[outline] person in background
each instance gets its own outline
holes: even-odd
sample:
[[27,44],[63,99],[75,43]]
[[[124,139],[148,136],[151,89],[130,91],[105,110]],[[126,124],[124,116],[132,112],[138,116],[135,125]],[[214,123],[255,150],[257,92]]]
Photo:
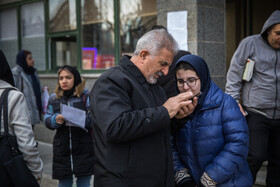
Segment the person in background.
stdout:
[[[81,78],[79,72],[71,66],[66,65],[58,70],[58,83],[54,93],[50,96],[47,109],[44,120],[46,127],[52,130],[56,130],[53,142],[53,158],[52,177],[59,180],[59,187],[72,187],[74,174],[77,179],[77,187],[89,187],[93,172],[93,159],[94,157],[92,139],[90,134],[91,122],[90,114],[88,113],[89,109],[89,92],[85,87],[85,80]],[[61,105],[63,104],[82,110],[86,111],[85,127],[87,131],[85,129],[71,125],[64,117],[61,113]]]
[[[230,95],[238,102],[240,109],[246,118],[249,129],[250,147],[249,145],[248,162],[255,182],[258,172],[264,161],[268,161],[267,169],[266,184],[268,186],[280,186],[280,100],[280,10],[275,10],[264,24],[260,34],[249,36],[242,40],[234,54],[231,60],[231,64],[227,73],[226,92]],[[245,68],[246,62],[249,59],[255,62],[251,79],[246,81],[243,80],[243,75]]]
[[29,112],[30,113],[31,121],[32,126],[34,127],[34,125],[39,124],[41,119],[42,103],[41,99],[42,89],[40,83],[39,77],[37,71],[34,67],[34,60],[30,51],[25,50],[21,50],[17,55],[16,61],[16,65],[12,70],[13,75],[15,83],[15,86],[23,93],[26,98],[27,103]]
[[175,180],[178,187],[192,186],[196,185],[209,187],[220,186],[228,186],[226,187],[237,186],[248,187],[252,185],[252,178],[246,158],[247,158],[249,140],[248,129],[245,118],[240,111],[238,106],[234,99],[219,88],[215,84],[211,79],[208,67],[205,61],[201,58],[195,55],[186,55],[178,60],[175,70],[176,74],[177,88],[180,93],[191,92],[195,95],[198,95],[198,103],[193,113],[188,116],[188,120],[182,128],[173,133],[172,143],[175,175]]
[[129,186],[142,187],[146,186],[169,187],[174,186],[172,155],[170,141],[170,128],[171,124],[170,119],[174,117],[182,118],[190,114],[196,104],[197,98],[192,101],[188,100],[193,97],[192,93],[183,93],[167,100],[164,90],[156,83],[161,76],[167,75],[174,56],[178,50],[177,44],[173,37],[164,29],[158,29],[147,32],[138,41],[133,56],[124,55],[118,64],[101,75],[94,85],[90,93],[91,112],[93,119],[94,147],[95,155],[95,186],[102,187],[120,187]]
[[[30,121],[30,117],[25,97],[19,90],[10,90],[8,97],[8,112],[9,120],[8,118],[9,126],[9,132],[17,137],[17,143],[19,148],[28,167],[35,178],[39,183],[41,182],[43,166],[43,163],[39,156],[37,145],[35,141]],[[5,88],[10,88],[14,87],[14,82],[12,73],[8,63],[4,54],[1,49],[0,51],[0,97]],[[2,117],[1,128],[1,132],[4,132],[4,122]]]
[[[176,85],[175,74],[175,67],[176,63],[179,59],[180,58],[185,55],[191,54],[190,52],[183,50],[179,50],[176,55],[175,55],[171,64],[169,68],[168,74],[159,78],[158,83],[161,87],[162,86],[166,93],[168,99],[169,98],[177,95]],[[166,27],[165,27],[161,25],[154,25],[152,28],[152,30],[159,29],[163,29],[167,30]]]

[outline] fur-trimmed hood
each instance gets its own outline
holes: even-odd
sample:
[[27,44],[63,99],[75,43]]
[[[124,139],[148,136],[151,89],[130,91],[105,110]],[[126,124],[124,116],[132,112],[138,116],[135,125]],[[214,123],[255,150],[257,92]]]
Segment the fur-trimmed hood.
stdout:
[[[79,97],[80,97],[83,92],[83,91],[85,88],[85,82],[86,82],[84,78],[82,78],[82,82],[76,86],[75,90],[73,95]],[[61,99],[63,95],[63,90],[60,88],[59,83],[58,83],[54,91],[55,95],[56,93],[56,98]]]

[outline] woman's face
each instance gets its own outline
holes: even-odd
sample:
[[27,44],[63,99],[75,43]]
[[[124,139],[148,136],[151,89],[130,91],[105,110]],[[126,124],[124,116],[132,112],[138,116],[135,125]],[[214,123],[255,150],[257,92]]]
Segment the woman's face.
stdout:
[[199,93],[201,88],[201,84],[200,80],[195,71],[191,70],[187,70],[181,69],[176,72],[177,81],[177,85],[180,92],[181,93],[185,92],[190,91],[195,95]]
[[62,70],[59,74],[59,84],[61,88],[63,91],[67,91],[73,88],[74,84],[74,75],[68,71],[64,70]]
[[26,62],[29,67],[33,67],[34,65],[34,60],[32,56],[32,54],[27,54],[26,58]]

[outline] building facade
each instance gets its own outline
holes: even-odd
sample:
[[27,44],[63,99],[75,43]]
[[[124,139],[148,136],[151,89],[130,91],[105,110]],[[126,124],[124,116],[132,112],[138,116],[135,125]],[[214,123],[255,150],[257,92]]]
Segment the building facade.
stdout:
[[59,68],[65,64],[76,66],[87,82],[86,86],[90,89],[102,72],[111,67],[116,65],[123,54],[132,54],[138,38],[151,29],[155,24],[166,26],[168,21],[168,13],[175,13],[179,11],[187,11],[187,17],[177,21],[185,23],[187,32],[187,49],[192,53],[203,57],[209,65],[213,81],[223,89],[226,81],[226,74],[230,59],[241,39],[248,35],[259,33],[264,22],[274,10],[280,9],[280,0],[267,0],[265,3],[261,0],[135,0],[0,0],[0,47],[4,52],[12,68],[15,64],[16,55],[19,50],[24,49],[31,51],[35,60],[35,66],[39,72],[42,84],[48,86],[52,91],[57,82],[56,73]]
[[[137,40],[154,25],[162,25],[168,27],[167,23],[176,25],[185,32],[179,36],[187,41],[183,47],[188,49],[193,54],[199,55],[205,59],[209,66],[212,79],[222,90],[225,86],[227,69],[230,65],[230,60],[240,41],[246,36],[259,33],[265,21],[273,11],[280,8],[280,0],[249,0],[0,0],[0,47],[4,52],[11,67],[15,66],[16,56],[19,50],[24,49],[31,51],[35,60],[35,68],[38,70],[42,86],[48,86],[51,93],[57,83],[57,70],[65,64],[75,66],[86,80],[86,88],[91,89],[96,79],[107,69],[116,65],[123,54],[129,54],[133,53]],[[186,12],[186,17],[179,17],[177,21],[169,22],[168,13]],[[264,184],[265,171],[261,171],[256,181],[260,184]],[[45,135],[50,139],[50,135]]]

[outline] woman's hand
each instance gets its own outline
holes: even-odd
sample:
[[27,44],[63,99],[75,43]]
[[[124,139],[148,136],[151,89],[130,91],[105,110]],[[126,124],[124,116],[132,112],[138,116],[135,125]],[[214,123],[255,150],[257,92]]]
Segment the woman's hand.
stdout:
[[63,116],[60,114],[56,116],[56,123],[57,123],[61,125],[63,124],[65,120]]

